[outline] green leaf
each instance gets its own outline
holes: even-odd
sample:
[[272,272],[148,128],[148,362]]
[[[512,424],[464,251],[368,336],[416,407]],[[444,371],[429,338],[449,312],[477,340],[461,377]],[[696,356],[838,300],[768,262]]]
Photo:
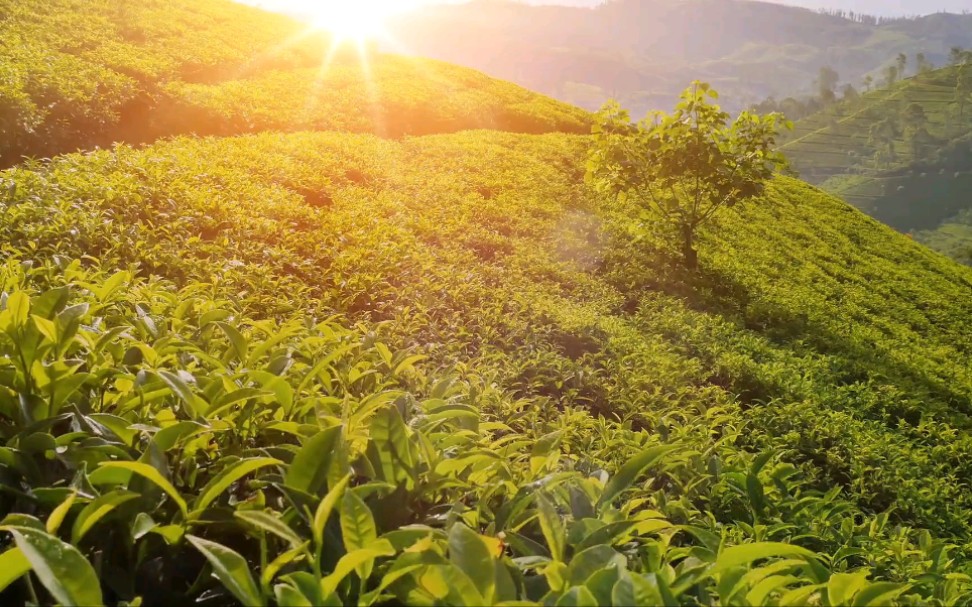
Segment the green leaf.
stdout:
[[36,315],[32,315],[31,319],[38,331],[50,344],[54,345],[58,344],[58,335],[56,323]]
[[9,296],[7,300],[7,310],[11,313],[11,318],[14,328],[21,328],[26,325],[29,317],[30,305],[30,298],[24,291],[17,291]]
[[656,586],[640,575],[631,573],[627,571],[622,571],[612,590],[612,605],[665,605],[664,601]]
[[911,589],[912,584],[902,584],[887,582],[876,582],[869,584],[854,595],[852,603],[853,607],[879,607],[891,604],[897,597]]
[[166,452],[172,449],[181,441],[195,434],[208,429],[205,425],[192,421],[183,421],[175,423],[160,430],[154,435],[152,441],[158,448],[162,452]]
[[31,527],[3,526],[0,530],[7,531],[13,535],[17,546],[29,562],[34,573],[43,585],[56,601],[67,606],[99,606],[103,604],[100,582],[92,566],[76,548],[45,532]]
[[559,561],[564,561],[566,534],[561,518],[553,504],[541,493],[537,493],[536,498],[538,506],[538,514],[541,530],[546,540],[552,559]]
[[296,561],[303,556],[305,556],[309,547],[309,542],[302,542],[302,543],[288,551],[281,554],[270,563],[266,567],[261,574],[261,582],[265,587],[269,585],[280,571],[288,565]]
[[257,528],[274,535],[288,542],[292,548],[296,548],[305,542],[281,519],[279,514],[271,511],[238,510],[233,513],[235,517]]
[[308,598],[296,588],[288,584],[279,584],[274,587],[274,593],[278,607],[319,607],[312,600]]
[[157,375],[186,405],[194,416],[199,417],[203,416],[207,413],[209,406],[201,397],[194,393],[188,384],[180,377],[177,374],[166,371],[158,371]]
[[293,408],[294,400],[294,391],[292,386],[283,378],[275,374],[265,371],[251,371],[249,376],[259,382],[263,389],[270,392],[274,395],[276,401],[282,408],[284,412],[289,414]]
[[186,502],[172,484],[166,479],[153,467],[147,464],[134,462],[106,462],[101,464],[97,470],[92,474],[90,479],[93,484],[99,484],[96,479],[98,474],[104,471],[121,470],[131,472],[140,475],[156,485],[166,493],[173,501],[178,506],[184,517],[188,517],[188,507]]
[[803,558],[812,561],[816,560],[816,554],[804,548],[790,544],[773,542],[761,542],[734,546],[727,548],[720,553],[715,563],[708,574],[715,575],[735,567],[746,565],[758,560],[776,557],[794,557]]
[[189,516],[190,521],[198,519],[208,506],[233,484],[245,476],[261,468],[276,465],[283,465],[282,461],[272,458],[252,458],[241,460],[224,469],[205,486],[194,504],[193,512]]
[[306,572],[297,572],[283,577],[285,583],[275,586],[275,595],[279,607],[304,607],[308,605],[315,607],[330,607],[321,592],[321,584],[318,578]]
[[245,362],[248,352],[248,343],[245,337],[235,327],[224,322],[215,323],[222,329],[229,339],[239,361]]
[[0,594],[9,586],[31,570],[31,565],[30,563],[20,548],[13,548],[0,555]]
[[596,598],[587,588],[581,586],[574,586],[566,591],[557,601],[555,604],[558,607],[600,607]]
[[53,510],[46,523],[46,530],[48,534],[56,535],[60,527],[75,501],[77,497],[77,491],[72,491],[68,496],[58,507]]
[[603,569],[613,567],[620,569],[627,569],[627,560],[609,545],[599,545],[584,550],[574,555],[569,564],[566,572],[568,583],[572,585],[584,584],[591,576]]
[[333,487],[321,501],[316,510],[313,522],[313,527],[312,531],[315,544],[319,551],[323,548],[324,529],[331,514],[340,499],[341,500],[348,485],[351,479],[351,475],[346,475],[338,484]]
[[120,505],[140,496],[136,493],[119,490],[103,495],[86,505],[78,515],[72,528],[71,541],[75,545],[79,544],[94,525]]
[[265,602],[259,589],[251,574],[249,565],[245,559],[237,552],[220,544],[192,535],[187,535],[186,539],[203,554],[212,566],[217,577],[226,589],[230,591],[244,606],[263,606]]
[[368,445],[368,458],[379,474],[379,479],[393,483],[404,483],[410,489],[414,481],[416,454],[409,435],[409,431],[396,406],[387,406],[380,410],[372,420],[369,427],[371,440]]
[[326,482],[332,454],[342,432],[342,426],[334,426],[321,431],[307,440],[290,465],[285,478],[285,485],[312,495],[317,495]]
[[372,568],[374,560],[380,557],[392,556],[396,553],[387,542],[375,542],[381,546],[355,550],[344,555],[337,564],[333,572],[321,580],[321,590],[323,597],[334,593],[338,586],[351,572],[364,569],[368,570]]
[[344,493],[341,505],[341,527],[345,548],[349,552],[365,548],[377,538],[376,525],[371,511],[361,498],[354,491]]
[[598,502],[598,509],[610,503],[621,493],[631,486],[644,469],[652,465],[665,455],[675,449],[671,445],[661,445],[646,449],[629,460],[608,482]]
[[856,593],[867,585],[868,570],[851,573],[833,573],[827,583],[827,591],[828,601],[830,605],[849,605],[851,599]]
[[493,602],[495,587],[494,560],[489,548],[481,536],[461,523],[455,523],[450,530],[448,543],[450,560],[457,568],[468,576],[487,603]]
[[746,478],[747,492],[751,503],[756,513],[762,514],[765,509],[765,495],[762,483],[757,475],[749,473]]

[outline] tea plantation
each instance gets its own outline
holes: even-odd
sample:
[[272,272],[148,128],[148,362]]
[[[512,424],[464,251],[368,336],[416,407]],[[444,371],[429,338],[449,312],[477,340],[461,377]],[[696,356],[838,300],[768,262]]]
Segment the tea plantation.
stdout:
[[972,64],[964,63],[926,72],[860,96],[843,100],[797,122],[795,131],[783,148],[802,177],[847,201],[867,213],[938,251],[967,264],[972,263],[972,242],[969,219],[970,199],[968,194],[972,179],[972,90]]
[[[584,183],[588,138],[559,132],[537,135],[481,130],[394,139],[346,132],[271,132],[232,137],[190,137],[20,162],[0,176],[0,604],[252,605],[951,605],[972,602],[972,335],[972,273],[805,183],[780,175],[760,200],[731,210],[701,233],[699,273],[686,272],[633,204],[600,198]],[[438,64],[444,86],[464,81],[476,103],[502,105],[527,98],[535,130],[574,130],[585,114],[457,68]],[[301,89],[292,72],[264,70],[253,76],[269,88],[224,81],[171,84],[225,117],[211,123],[227,135],[246,94]],[[454,131],[468,113],[448,98],[422,109],[420,131]],[[367,130],[361,107],[322,92],[319,107],[346,107],[340,123],[308,122],[300,128]],[[268,94],[258,129],[294,130],[294,108]],[[227,12],[224,25],[257,13],[221,2],[198,4]],[[64,0],[79,15],[108,2]],[[390,76],[381,98],[410,89]],[[387,120],[417,124],[390,104]],[[6,2],[31,20],[35,4]],[[388,70],[407,60],[385,57]]]
[[375,55],[363,66],[355,49],[335,48],[328,36],[285,18],[223,0],[142,0],[122,3],[108,0],[0,0],[0,150],[0,166],[7,167],[24,157],[41,157],[122,142],[142,143],[177,134],[227,135],[268,130],[341,130],[395,136],[485,128],[535,133],[552,131],[587,132],[589,122],[586,112],[474,71],[428,60]]

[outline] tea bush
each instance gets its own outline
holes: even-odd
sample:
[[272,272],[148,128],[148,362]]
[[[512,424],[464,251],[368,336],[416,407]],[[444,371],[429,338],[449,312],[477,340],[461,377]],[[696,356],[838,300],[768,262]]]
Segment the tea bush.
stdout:
[[[597,198],[583,186],[584,137],[477,132],[392,141],[346,134],[259,135],[235,139],[179,139],[149,147],[60,157],[2,173],[6,327],[4,507],[10,600],[163,604],[193,600],[251,604],[491,603],[646,604],[955,604],[968,600],[967,553],[970,507],[967,494],[968,338],[955,320],[967,314],[968,272],[797,181],[779,177],[761,204],[728,215],[702,235],[700,274],[687,277],[631,208]],[[62,588],[50,556],[70,554],[78,586]],[[98,578],[100,596],[71,594]]]
[[5,32],[0,43],[0,166],[10,166],[25,156],[42,157],[121,142],[142,143],[177,134],[236,134],[268,130],[298,131],[315,129],[369,132],[392,136],[488,128],[527,132],[586,132],[589,116],[581,110],[469,70],[432,61],[371,52],[364,65],[355,51],[342,47],[334,49],[328,36],[284,16],[270,14],[226,0],[146,0],[131,4],[100,0],[33,2],[1,0],[0,15]]
[[143,141],[162,134],[333,129],[360,133],[264,133],[225,139],[189,137],[21,162],[0,174],[0,596],[2,604],[234,605],[453,604],[631,605],[951,605],[972,603],[970,452],[972,274],[794,178],[776,177],[758,204],[731,210],[700,232],[700,271],[687,275],[653,220],[628,202],[601,198],[583,184],[589,139],[570,134],[442,133],[475,126],[530,132],[584,130],[588,117],[574,109],[461,68],[388,56],[371,59],[372,88],[355,56],[336,56],[322,73],[329,44],[287,21],[225,2],[60,0],[46,4],[0,0],[3,161],[120,140]]

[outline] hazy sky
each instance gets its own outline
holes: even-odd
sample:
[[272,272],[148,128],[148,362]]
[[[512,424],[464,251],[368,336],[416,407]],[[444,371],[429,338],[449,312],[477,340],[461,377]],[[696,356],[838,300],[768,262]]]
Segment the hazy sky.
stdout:
[[[902,15],[925,14],[943,11],[960,12],[967,10],[972,12],[972,0],[766,0],[773,2],[813,8],[837,8],[878,15]],[[559,2],[555,0],[537,0],[533,3],[584,5],[592,5],[599,4],[603,0],[564,0]]]
[[[773,2],[803,6],[811,8],[837,8],[879,15],[902,15],[925,14],[943,11],[957,12],[972,11],[972,0],[763,0]],[[355,2],[355,0],[241,0],[247,3],[261,5],[268,8],[274,8],[288,5],[327,4],[333,2]],[[580,6],[589,6],[600,4],[604,0],[524,0],[536,4],[562,4]],[[402,0],[402,6],[426,3],[430,4],[444,1],[442,0]],[[445,0],[455,2],[461,0]]]

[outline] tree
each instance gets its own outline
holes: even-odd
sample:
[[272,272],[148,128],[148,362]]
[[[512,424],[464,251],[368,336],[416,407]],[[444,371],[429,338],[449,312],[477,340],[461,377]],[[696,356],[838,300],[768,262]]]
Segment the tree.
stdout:
[[847,82],[842,89],[842,100],[852,101],[858,99],[860,95],[857,89],[851,84]]
[[863,79],[863,84],[865,88],[865,92],[870,92],[873,85],[874,79],[872,75],[866,75]]
[[894,65],[891,65],[886,67],[884,71],[885,77],[885,86],[888,88],[893,87],[897,80],[899,75],[899,71],[898,67]]
[[636,126],[632,124],[628,113],[616,102],[610,102],[598,113],[593,130],[594,141],[588,157],[588,180],[601,190],[619,199],[634,203],[649,221],[657,222],[667,236],[680,247],[683,264],[693,271],[699,266],[695,242],[698,228],[723,209],[758,197],[776,169],[785,165],[785,158],[774,149],[780,126],[793,127],[778,114],[760,115],[745,111],[732,122],[729,115],[712,101],[719,97],[709,84],[696,81],[683,92],[673,113],[654,112]]
[[963,65],[969,63],[970,59],[972,59],[972,52],[966,50],[959,46],[955,46],[950,49],[949,58],[951,65]]
[[917,70],[919,74],[924,74],[929,72],[934,69],[934,64],[930,61],[929,61],[924,53],[918,53],[916,56],[916,62]]
[[826,105],[833,104],[836,100],[836,95],[835,91],[840,78],[838,73],[833,69],[828,66],[820,67],[818,78],[816,82],[820,100]]
[[964,112],[972,94],[972,70],[962,67],[956,82],[955,96],[954,100],[958,108],[959,118],[964,118]]
[[904,53],[899,53],[896,59],[896,64],[898,75],[901,79],[905,77],[908,61],[908,56]]
[[876,148],[876,157],[879,163],[882,159],[889,165],[895,161],[896,157],[895,140],[899,133],[898,124],[889,116],[883,120],[874,123],[869,130],[869,144]]
[[905,135],[911,146],[913,160],[919,160],[922,155],[923,146],[932,138],[927,128],[928,118],[924,108],[920,103],[911,103],[904,112],[904,119],[906,128]]

